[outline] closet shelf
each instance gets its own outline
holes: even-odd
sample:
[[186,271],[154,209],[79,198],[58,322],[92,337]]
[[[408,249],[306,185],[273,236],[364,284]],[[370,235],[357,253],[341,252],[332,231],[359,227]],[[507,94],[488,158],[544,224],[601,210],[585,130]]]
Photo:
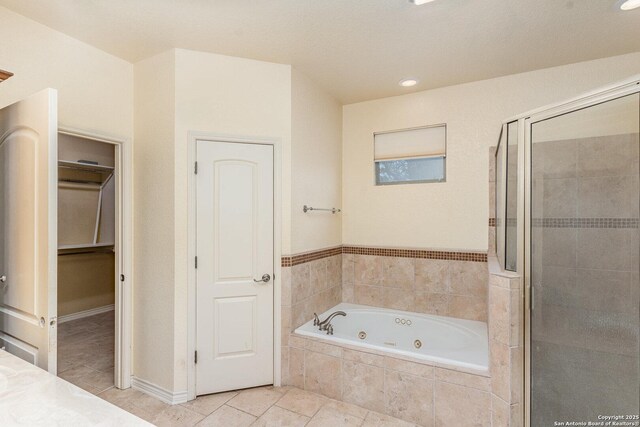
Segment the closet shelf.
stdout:
[[114,167],[110,166],[90,164],[75,161],[59,160],[58,163],[59,182],[69,182],[89,184],[103,185],[110,179],[114,172]]
[[67,250],[84,249],[88,249],[113,247],[115,245],[112,243],[97,243],[95,244],[82,244],[62,245],[58,246],[58,250]]
[[58,166],[76,169],[91,172],[112,172],[115,168],[111,166],[99,165],[79,162],[75,161],[59,160],[58,162]]

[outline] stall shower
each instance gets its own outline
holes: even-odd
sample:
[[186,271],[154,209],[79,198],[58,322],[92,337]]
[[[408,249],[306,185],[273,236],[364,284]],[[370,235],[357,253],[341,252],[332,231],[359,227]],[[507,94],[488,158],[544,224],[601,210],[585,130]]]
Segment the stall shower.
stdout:
[[504,123],[497,154],[496,219],[498,257],[504,269],[518,272],[525,280],[526,292],[525,311],[525,368],[526,424],[532,426],[547,426],[559,422],[597,422],[610,415],[629,416],[628,421],[637,421],[640,402],[640,292],[639,269],[640,246],[639,223],[640,189],[639,174],[640,83],[637,78],[585,96],[519,116]]

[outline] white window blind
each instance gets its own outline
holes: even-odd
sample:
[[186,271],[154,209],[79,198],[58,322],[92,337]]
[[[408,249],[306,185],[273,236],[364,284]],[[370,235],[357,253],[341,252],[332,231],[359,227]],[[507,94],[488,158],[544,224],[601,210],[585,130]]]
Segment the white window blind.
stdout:
[[413,129],[407,130],[374,134],[374,157],[376,162],[381,161],[435,157],[444,157],[446,154],[446,126],[443,125]]

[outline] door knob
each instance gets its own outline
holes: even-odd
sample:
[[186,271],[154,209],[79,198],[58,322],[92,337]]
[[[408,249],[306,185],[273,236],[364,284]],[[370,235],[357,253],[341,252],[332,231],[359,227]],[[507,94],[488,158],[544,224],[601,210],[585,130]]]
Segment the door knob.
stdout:
[[268,274],[263,274],[261,280],[259,280],[253,279],[254,282],[259,283],[263,282],[266,283],[270,281],[271,280],[271,276]]
[[0,281],[1,283],[5,283],[7,278],[5,275],[1,275],[3,276],[0,276]]

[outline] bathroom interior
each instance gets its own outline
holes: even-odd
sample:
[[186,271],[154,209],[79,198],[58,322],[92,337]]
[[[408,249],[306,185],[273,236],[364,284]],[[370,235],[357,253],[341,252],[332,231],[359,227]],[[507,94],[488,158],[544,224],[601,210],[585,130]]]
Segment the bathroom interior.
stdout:
[[[150,0],[107,6],[87,5],[71,10],[63,2],[0,0],[0,371],[0,425],[49,425],[54,413],[63,425],[257,426],[537,427],[579,425],[640,425],[640,37],[640,1],[562,2],[543,0],[532,13],[528,0],[473,2],[458,0],[343,2],[292,1],[176,5],[170,1],[155,3],[156,13],[149,15]],[[434,40],[448,34],[448,49],[406,43],[414,33]],[[561,40],[554,55],[546,47],[551,39]],[[568,27],[582,37],[563,38]]]

